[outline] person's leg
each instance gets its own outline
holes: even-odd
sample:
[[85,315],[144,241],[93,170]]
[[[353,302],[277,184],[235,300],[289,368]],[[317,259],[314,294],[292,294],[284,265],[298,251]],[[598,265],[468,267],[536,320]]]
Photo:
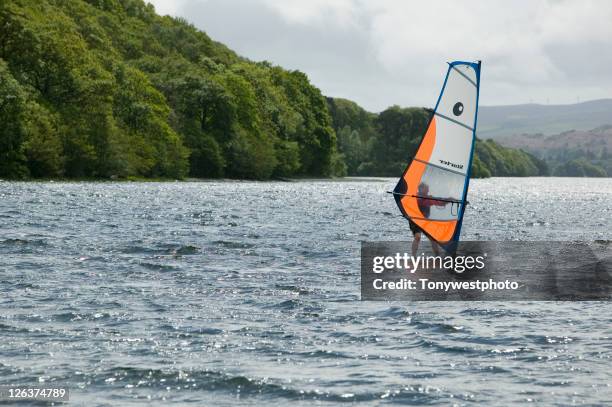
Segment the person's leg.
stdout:
[[416,252],[417,253],[421,238],[421,233],[417,232],[418,233],[414,233],[414,238],[412,244],[412,256],[415,257],[417,256]]
[[440,256],[440,248],[438,244],[434,240],[430,239],[429,239],[431,243],[433,252],[436,256]]

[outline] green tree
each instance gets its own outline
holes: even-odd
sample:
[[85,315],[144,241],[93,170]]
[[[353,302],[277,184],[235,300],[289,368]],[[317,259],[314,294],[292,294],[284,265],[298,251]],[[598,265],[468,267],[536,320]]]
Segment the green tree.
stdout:
[[26,159],[29,172],[32,177],[55,177],[63,175],[64,161],[62,149],[62,144],[57,131],[57,116],[35,102],[30,101],[26,107],[26,119],[24,127],[26,138],[23,144],[23,149]]
[[3,123],[0,127],[0,177],[13,178],[22,178],[28,176],[28,170],[26,164],[26,158],[24,151],[23,144],[26,138],[25,123],[25,111],[26,97],[25,92],[18,82],[11,74],[5,62],[0,58],[0,123]]
[[379,114],[375,123],[380,136],[373,141],[371,156],[374,161],[374,175],[387,176],[398,176],[415,154],[429,122],[430,113],[423,109],[417,108],[401,108],[397,106],[392,106]]
[[555,176],[576,177],[607,177],[608,175],[604,169],[587,161],[583,159],[578,159],[574,160],[570,160],[558,166],[555,170]]

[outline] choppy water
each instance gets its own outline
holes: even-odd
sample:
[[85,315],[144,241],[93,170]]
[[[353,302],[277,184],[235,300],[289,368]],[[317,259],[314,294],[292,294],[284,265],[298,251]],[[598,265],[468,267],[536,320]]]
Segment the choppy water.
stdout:
[[[394,185],[392,179],[384,182],[310,182],[288,183],[222,182],[185,183],[0,183],[0,384],[67,384],[72,388],[71,405],[124,405],[174,403],[178,405],[322,404],[346,402],[458,405],[484,404],[599,405],[612,404],[612,305],[605,303],[374,303],[359,301],[359,240],[406,240],[409,230],[386,191]],[[532,178],[474,180],[464,226],[465,239],[575,240],[612,239],[612,180]]]

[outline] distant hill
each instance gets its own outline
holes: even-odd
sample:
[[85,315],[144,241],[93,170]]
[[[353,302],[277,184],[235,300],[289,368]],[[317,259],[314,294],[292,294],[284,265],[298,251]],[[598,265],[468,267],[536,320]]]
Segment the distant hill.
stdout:
[[478,117],[478,137],[484,139],[490,138],[495,139],[505,136],[528,133],[533,134],[540,133],[546,135],[556,134],[570,130],[590,130],[605,125],[612,125],[612,99],[601,99],[574,104],[560,105],[551,105],[531,104],[500,106],[480,106]]
[[574,150],[580,149],[598,156],[605,150],[612,152],[612,125],[608,125],[589,130],[572,130],[552,135],[546,135],[541,133],[535,134],[531,134],[511,135],[499,137],[496,141],[505,146],[515,148],[520,148],[529,151],[540,153],[546,158],[553,157],[563,151]]
[[[552,169],[554,175],[567,175],[608,176],[612,175],[612,125],[604,125],[591,130],[570,130],[558,134],[548,135],[540,133],[536,134],[523,134],[509,135],[498,137],[497,141],[504,146],[524,150],[547,162]],[[581,175],[581,169],[585,166],[589,168]]]

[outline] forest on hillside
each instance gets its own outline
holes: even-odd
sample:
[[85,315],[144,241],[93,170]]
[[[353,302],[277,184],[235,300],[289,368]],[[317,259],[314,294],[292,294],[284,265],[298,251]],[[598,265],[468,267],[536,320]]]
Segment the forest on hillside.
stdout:
[[556,134],[545,135],[541,133],[531,134],[523,134],[501,137],[497,140],[502,144],[512,148],[519,148],[529,152],[548,163],[552,175],[558,176],[591,177],[605,177],[612,176],[612,156],[609,152],[612,148],[612,125],[603,125],[589,130],[571,130]]
[[[423,134],[428,115],[425,109],[392,107],[379,114],[368,113],[352,102],[339,99],[326,99],[303,72],[286,70],[266,62],[253,62],[241,57],[182,19],[156,15],[154,7],[141,0],[14,0],[0,4],[0,178],[179,178],[191,177],[212,178],[267,179],[277,177],[322,177],[350,175],[399,175]],[[507,175],[537,175],[545,173],[542,163],[526,153],[479,140],[474,161],[474,176]]]

